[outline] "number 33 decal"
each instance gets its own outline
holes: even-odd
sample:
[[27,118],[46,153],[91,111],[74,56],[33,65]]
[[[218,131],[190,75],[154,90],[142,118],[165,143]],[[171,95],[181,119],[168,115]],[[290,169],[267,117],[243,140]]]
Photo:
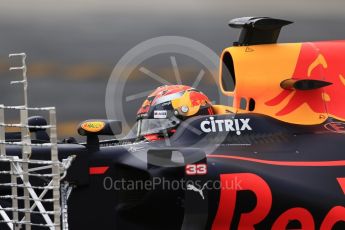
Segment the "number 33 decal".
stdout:
[[207,165],[205,164],[188,164],[187,166],[186,164],[185,171],[187,175],[206,175],[207,173]]

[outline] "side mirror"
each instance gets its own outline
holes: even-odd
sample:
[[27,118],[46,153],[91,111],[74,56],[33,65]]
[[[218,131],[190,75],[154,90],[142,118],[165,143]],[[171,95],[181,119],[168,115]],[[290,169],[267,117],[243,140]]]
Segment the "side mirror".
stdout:
[[118,135],[122,133],[122,125],[121,121],[96,119],[91,119],[93,120],[87,120],[80,123],[78,128],[78,132],[81,136],[98,135],[96,136],[103,135]]
[[122,133],[122,125],[121,121],[96,119],[92,119],[94,120],[87,120],[79,124],[78,128],[78,132],[81,136],[85,136],[87,137],[87,141],[86,146],[90,149],[94,150],[98,150],[99,148],[99,140],[98,136],[117,135]]

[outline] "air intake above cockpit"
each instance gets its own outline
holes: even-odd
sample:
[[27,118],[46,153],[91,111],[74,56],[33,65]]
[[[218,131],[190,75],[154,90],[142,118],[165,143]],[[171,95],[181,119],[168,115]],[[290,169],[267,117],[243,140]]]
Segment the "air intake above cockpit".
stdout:
[[234,19],[229,22],[229,26],[233,28],[238,28],[242,29],[238,42],[234,42],[234,46],[244,46],[251,45],[268,44],[272,44],[277,43],[278,38],[282,27],[293,23],[293,22],[285,20],[266,17],[243,17]]

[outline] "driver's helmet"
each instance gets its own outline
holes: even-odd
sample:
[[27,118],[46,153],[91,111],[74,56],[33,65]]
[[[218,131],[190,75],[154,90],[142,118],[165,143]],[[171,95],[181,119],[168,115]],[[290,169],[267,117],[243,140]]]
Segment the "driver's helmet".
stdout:
[[159,87],[152,93],[146,99],[137,113],[137,138],[144,138],[149,141],[159,140],[172,135],[180,124],[182,122],[188,118],[199,115],[212,115],[214,114],[210,100],[205,94],[191,87],[182,85],[168,85]]

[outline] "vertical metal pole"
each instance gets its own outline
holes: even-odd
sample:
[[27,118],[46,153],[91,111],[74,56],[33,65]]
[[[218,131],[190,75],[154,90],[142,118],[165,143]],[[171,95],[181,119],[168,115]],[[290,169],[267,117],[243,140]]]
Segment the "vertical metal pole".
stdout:
[[26,109],[28,106],[27,87],[28,89],[27,74],[26,58],[26,54],[25,53],[22,57],[22,64],[23,78],[24,94],[24,103]]
[[[14,230],[18,230],[19,228],[18,223],[17,223],[19,219],[18,213],[17,208],[18,210],[18,198],[17,200],[18,193],[16,185],[11,187],[12,196],[12,200],[13,216],[13,222]],[[17,177],[18,176],[14,175],[17,171],[16,171],[14,166],[15,162],[11,162],[10,164],[11,174],[11,183],[13,184],[17,184]]]
[[[23,54],[22,57],[22,65],[23,77],[24,99],[24,108],[21,112],[21,123],[22,127],[21,131],[23,146],[22,158],[24,162],[23,165],[23,170],[25,174],[23,176],[23,180],[24,184],[29,184],[29,178],[28,174],[29,164],[25,162],[28,161],[31,155],[31,139],[29,129],[28,127],[24,127],[28,125],[28,109],[27,86],[28,86],[27,79],[26,54]],[[29,211],[31,207],[30,202],[30,195],[28,189],[24,188],[24,198],[25,196],[24,205],[24,209]],[[27,222],[31,222],[31,215],[29,212],[25,212],[25,219]],[[31,225],[27,224],[25,225],[27,230],[31,230]]]
[[[26,106],[24,109],[20,110],[21,126],[22,126],[21,130],[22,142],[23,145],[22,150],[22,157],[23,161],[22,166],[24,174],[23,177],[23,183],[25,184],[29,184],[29,177],[28,175],[29,163],[27,163],[30,157],[31,153],[31,145],[30,147],[31,142],[29,130],[26,126],[28,125],[28,111]],[[24,188],[24,209],[28,211],[31,207],[30,202],[30,196],[29,192],[27,188]],[[31,222],[31,216],[30,212],[25,212],[25,221],[30,222]],[[31,230],[31,225],[29,224],[25,224],[26,230]]]
[[[0,140],[1,142],[5,142],[6,141],[5,138],[5,126],[1,124],[4,124],[5,122],[4,114],[4,110],[3,105],[0,105],[0,124],[1,122],[0,131]],[[7,156],[6,155],[6,148],[4,143],[0,143],[0,153],[1,157]]]
[[67,182],[65,182],[61,187],[61,206],[62,224],[62,228],[63,230],[67,230],[69,229],[68,220],[68,198],[70,190],[69,186]]
[[50,127],[51,125],[50,131],[51,153],[51,160],[53,163],[52,171],[53,177],[53,187],[54,211],[54,220],[55,228],[56,230],[60,230],[61,228],[60,211],[61,213],[60,198],[60,168],[58,156],[57,141],[56,117],[56,113],[55,108],[49,111],[49,113]]
[[[29,165],[27,162],[31,154],[31,148],[30,146],[31,142],[29,130],[27,126],[28,113],[27,84],[27,70],[25,61],[26,61],[26,53],[21,53],[19,54],[10,54],[9,57],[20,56],[22,57],[22,67],[12,67],[8,70],[22,70],[23,77],[22,81],[12,81],[11,84],[23,83],[24,103],[23,109],[20,110],[21,137],[22,147],[22,159],[24,160],[23,165],[23,169],[25,173],[28,172]],[[30,210],[30,197],[28,189],[24,187],[23,191],[24,195],[24,210]],[[23,184],[29,184],[29,175],[25,174],[23,176]],[[25,220],[29,223],[31,220],[31,216],[30,212],[25,212]],[[31,230],[31,225],[25,224],[27,230]]]

